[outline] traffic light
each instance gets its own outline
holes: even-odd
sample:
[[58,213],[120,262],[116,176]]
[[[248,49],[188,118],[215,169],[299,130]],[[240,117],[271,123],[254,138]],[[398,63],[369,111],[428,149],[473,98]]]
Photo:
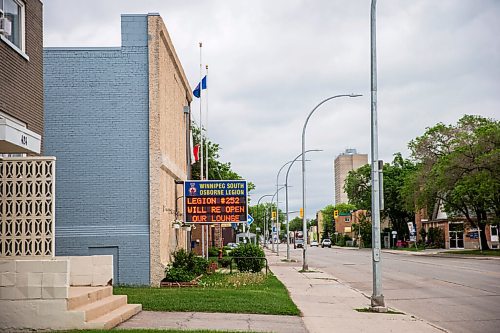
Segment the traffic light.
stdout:
[[276,219],[276,211],[272,211],[272,219]]
[[334,210],[334,218],[336,221],[339,215],[339,211],[338,210]]
[[300,212],[299,215],[300,213],[300,218],[303,218],[304,215],[303,208],[300,208]]

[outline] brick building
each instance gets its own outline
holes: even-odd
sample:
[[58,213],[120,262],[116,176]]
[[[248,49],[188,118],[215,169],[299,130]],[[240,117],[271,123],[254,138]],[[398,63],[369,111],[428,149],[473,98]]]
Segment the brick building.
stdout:
[[114,259],[115,283],[158,285],[164,274],[164,268],[169,261],[171,252],[180,247],[187,247],[188,233],[181,228],[174,228],[173,222],[180,218],[182,187],[174,181],[187,179],[189,167],[188,136],[190,120],[189,105],[192,99],[191,90],[164,23],[159,14],[121,15],[121,47],[101,48],[44,48],[44,63],[46,126],[45,130],[46,152],[57,157],[57,200],[56,255],[112,254]]
[[334,177],[335,199],[335,204],[344,203],[348,203],[347,193],[345,193],[343,189],[345,181],[348,175],[349,171],[355,170],[364,165],[368,163],[368,154],[358,154],[356,149],[346,149],[345,152],[336,157],[334,161]]
[[43,106],[43,80],[42,76],[43,64],[43,23],[42,4],[40,0],[27,0],[23,1],[5,0],[0,0],[0,18],[6,26],[0,33],[0,135],[0,155],[23,154],[38,155],[42,152],[42,136],[44,123]]

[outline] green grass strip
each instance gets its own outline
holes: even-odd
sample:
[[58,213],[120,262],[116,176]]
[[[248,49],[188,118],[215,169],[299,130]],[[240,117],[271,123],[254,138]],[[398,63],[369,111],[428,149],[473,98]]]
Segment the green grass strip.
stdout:
[[455,251],[450,251],[442,252],[448,254],[465,255],[484,256],[500,256],[500,250],[482,250],[484,251],[476,250],[453,250]]
[[152,311],[187,312],[251,313],[258,314],[289,315],[298,316],[300,312],[289,296],[288,292],[284,286],[274,275],[254,274],[221,274],[217,273],[202,279],[202,286],[189,288],[161,288],[139,287],[114,287],[114,293],[118,295],[127,295],[129,303],[141,303],[144,310]]

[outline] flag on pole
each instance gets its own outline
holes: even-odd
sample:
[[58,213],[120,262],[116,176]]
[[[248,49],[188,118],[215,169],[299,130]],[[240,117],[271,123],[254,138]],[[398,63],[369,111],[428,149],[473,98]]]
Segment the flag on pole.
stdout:
[[193,95],[198,98],[200,98],[201,93],[201,90],[202,90],[207,89],[207,76],[205,75],[202,80],[201,83],[201,89],[200,91],[200,82],[193,91]]
[[198,144],[196,145],[195,145],[193,149],[192,154],[194,158],[193,157],[192,164],[193,164],[199,161],[200,157],[199,158],[199,153],[200,145]]
[[191,164],[197,163],[196,162],[196,156],[194,152],[194,140],[192,130],[190,130],[190,158]]

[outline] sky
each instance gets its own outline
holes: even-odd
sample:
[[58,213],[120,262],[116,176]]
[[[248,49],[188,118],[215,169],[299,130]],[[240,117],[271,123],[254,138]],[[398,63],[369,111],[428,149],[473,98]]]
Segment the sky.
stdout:
[[[322,100],[335,95],[355,93],[364,95],[357,98],[336,98],[322,105],[309,120],[306,132],[306,149],[322,149],[309,155],[306,170],[306,216],[314,219],[316,212],[334,201],[333,159],[347,148],[355,148],[360,153],[370,153],[370,0],[251,0],[211,1],[177,0],[136,1],[122,0],[45,0],[44,5],[44,47],[99,47],[120,46],[120,15],[156,12],[162,16],[188,79],[193,89],[199,81],[200,51],[198,43],[203,42],[202,63],[209,66],[208,87],[208,137],[221,145],[221,161],[231,163],[234,170],[257,187],[251,196],[253,204],[262,196],[275,193],[278,169],[301,152],[302,129],[308,113]],[[465,114],[475,114],[498,119],[500,114],[500,0],[379,0],[377,4],[377,49],[379,158],[389,162],[397,151],[409,157],[408,142],[424,133],[425,129],[438,123],[452,124]],[[296,212],[302,205],[301,166],[297,162],[289,173],[289,209]],[[199,101],[192,102],[192,110],[199,110]],[[280,191],[280,208],[284,206],[284,194]],[[284,184],[284,170],[278,184]],[[193,115],[196,121],[199,117],[197,111]]]

